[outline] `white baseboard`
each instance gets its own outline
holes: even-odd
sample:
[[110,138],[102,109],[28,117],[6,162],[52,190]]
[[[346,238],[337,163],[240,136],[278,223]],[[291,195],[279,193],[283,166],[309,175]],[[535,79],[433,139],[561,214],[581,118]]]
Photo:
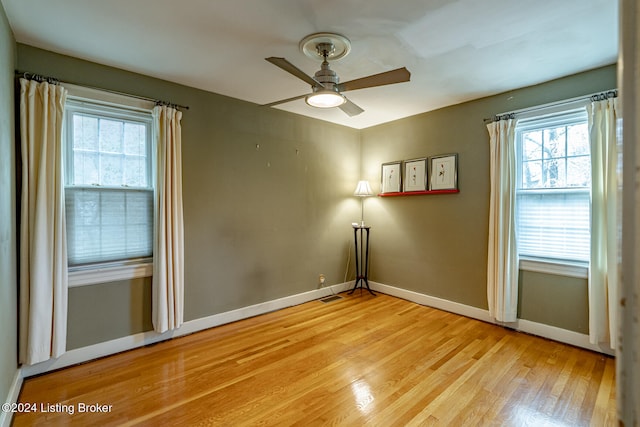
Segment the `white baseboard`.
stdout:
[[486,310],[424,294],[375,282],[369,281],[370,287],[374,290],[423,305],[439,309],[483,321],[493,323],[488,311]]
[[369,281],[370,286],[373,290],[417,303],[490,323],[503,325],[516,330],[582,348],[614,356],[614,350],[596,345],[590,343],[588,335],[544,324],[522,319],[518,319],[516,322],[505,325],[495,321],[489,314],[488,310],[483,309],[399,288],[375,282]]
[[26,378],[81,363],[91,360],[110,355],[181,336],[273,311],[318,299],[350,289],[355,282],[352,281],[281,298],[206,317],[185,322],[179,329],[161,334],[151,331],[128,336],[81,348],[68,351],[58,358],[49,360],[35,365],[21,367],[21,378]]
[[[17,402],[22,385],[23,380],[23,376],[21,370],[17,369],[15,375],[8,393],[4,402],[9,403],[13,403]],[[11,425],[13,414],[10,412],[0,411],[0,427],[10,427]]]
[[187,322],[179,329],[182,335],[189,334],[224,324],[233,322],[266,313],[284,308],[301,304],[347,290],[354,285],[353,281],[315,290],[299,294],[238,309]]
[[[282,298],[206,317],[185,322],[179,329],[161,334],[151,331],[116,339],[106,342],[68,351],[59,358],[21,368],[16,393],[19,393],[22,379],[80,363],[196,332],[262,314],[303,303],[348,290],[354,285],[353,281]],[[421,304],[486,322],[497,324],[489,315],[487,310],[371,281],[370,285],[373,290]],[[590,350],[613,355],[613,350],[590,344],[588,335],[526,320],[520,320],[508,326],[522,332],[528,333]]]
[[610,348],[590,343],[589,335],[531,321],[522,319],[518,319],[516,323],[516,330],[534,335],[539,336],[578,347],[605,354],[615,357],[615,350]]

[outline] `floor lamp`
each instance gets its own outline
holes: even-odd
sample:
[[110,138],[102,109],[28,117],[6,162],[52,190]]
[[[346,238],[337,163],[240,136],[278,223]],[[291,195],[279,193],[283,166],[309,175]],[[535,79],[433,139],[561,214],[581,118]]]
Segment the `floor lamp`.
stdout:
[[368,284],[369,256],[369,238],[370,226],[366,226],[364,220],[364,198],[374,195],[368,181],[363,180],[358,182],[354,195],[361,198],[361,220],[360,225],[353,224],[354,233],[355,253],[356,280],[353,288],[349,293],[353,293],[359,286],[361,289],[365,286],[370,294],[375,296]]

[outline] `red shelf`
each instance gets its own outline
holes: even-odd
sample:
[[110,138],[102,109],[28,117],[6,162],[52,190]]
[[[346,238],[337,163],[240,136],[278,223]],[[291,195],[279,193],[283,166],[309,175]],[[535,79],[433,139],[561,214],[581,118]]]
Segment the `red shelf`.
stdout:
[[402,196],[423,195],[444,194],[448,194],[459,193],[459,189],[450,189],[446,190],[432,190],[420,191],[404,192],[382,193],[378,194],[379,197],[393,197]]

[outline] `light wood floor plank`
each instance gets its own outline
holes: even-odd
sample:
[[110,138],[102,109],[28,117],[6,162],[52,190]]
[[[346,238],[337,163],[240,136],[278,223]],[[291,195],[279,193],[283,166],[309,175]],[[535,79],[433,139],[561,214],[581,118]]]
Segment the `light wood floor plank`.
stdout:
[[[423,306],[382,294],[375,296],[356,293],[331,303],[312,302],[25,380],[19,402],[32,402],[45,407],[57,404],[74,409],[74,414],[53,411],[15,414],[14,426],[114,425],[125,426],[190,425],[240,426],[245,425],[277,426],[290,425],[325,426],[488,425],[543,425],[600,426],[615,425],[615,367],[613,358]],[[81,403],[112,405],[110,413],[78,413]]]

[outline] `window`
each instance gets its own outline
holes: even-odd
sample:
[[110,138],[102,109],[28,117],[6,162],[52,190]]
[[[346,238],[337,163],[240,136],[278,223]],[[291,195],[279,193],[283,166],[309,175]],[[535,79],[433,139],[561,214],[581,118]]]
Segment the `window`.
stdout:
[[119,108],[73,99],[68,99],[65,112],[65,185],[68,261],[70,267],[145,259],[152,256],[153,230],[153,190],[151,144],[151,113],[124,108]]
[[516,128],[517,160],[516,218],[519,255],[524,258],[570,262],[588,262],[590,251],[590,198],[591,174],[590,147],[586,109],[581,109],[539,117],[519,120]]

